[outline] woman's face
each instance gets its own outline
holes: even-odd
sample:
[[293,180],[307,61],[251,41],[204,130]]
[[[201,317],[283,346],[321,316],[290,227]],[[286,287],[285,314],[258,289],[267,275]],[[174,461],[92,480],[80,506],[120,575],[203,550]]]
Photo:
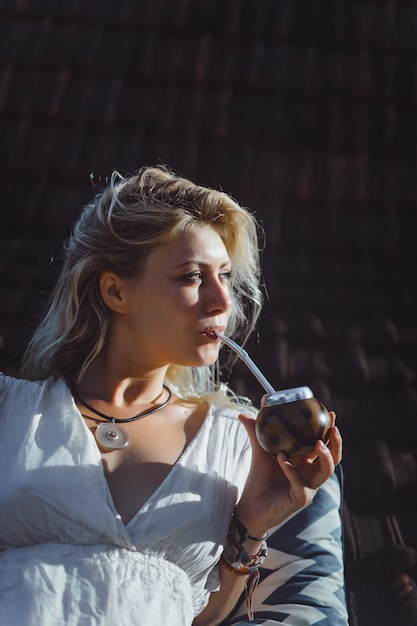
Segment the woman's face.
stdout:
[[126,291],[127,312],[118,320],[123,329],[124,348],[137,365],[152,368],[171,364],[200,366],[213,363],[217,359],[220,341],[210,331],[224,332],[229,318],[231,306],[230,295],[231,262],[222,239],[212,227],[199,225],[192,228],[173,241],[159,246],[149,254],[139,278],[131,282]]

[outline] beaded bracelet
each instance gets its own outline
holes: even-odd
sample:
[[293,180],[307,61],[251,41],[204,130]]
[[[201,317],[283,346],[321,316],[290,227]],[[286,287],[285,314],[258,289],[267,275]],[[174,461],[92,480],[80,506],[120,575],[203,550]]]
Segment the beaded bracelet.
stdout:
[[[221,563],[230,571],[236,575],[247,576],[246,591],[247,614],[250,621],[254,620],[253,603],[253,595],[260,579],[260,574],[259,569],[263,563],[267,555],[268,550],[266,540],[268,533],[263,537],[257,538],[249,535],[246,528],[238,519],[234,513],[230,526],[228,536],[229,543],[225,547],[221,559]],[[262,541],[262,545],[259,551],[254,555],[249,555],[246,549],[245,545],[248,539],[256,541]]]
[[232,545],[225,546],[222,556],[223,565],[228,569],[239,575],[249,575],[259,570],[260,566],[263,564],[268,552],[266,541],[263,541],[262,546],[258,552],[254,555],[250,556],[245,549],[247,557],[241,558],[241,550],[237,555],[234,550]]
[[[267,555],[267,544],[266,542],[267,534],[263,537],[258,538],[250,536],[245,526],[238,519],[234,513],[233,515],[228,534],[229,544],[225,546],[222,557],[222,561],[236,572],[242,575],[249,575],[258,570],[264,561]],[[249,555],[246,549],[246,543],[248,539],[258,541],[262,541],[262,545],[259,551],[254,555]]]

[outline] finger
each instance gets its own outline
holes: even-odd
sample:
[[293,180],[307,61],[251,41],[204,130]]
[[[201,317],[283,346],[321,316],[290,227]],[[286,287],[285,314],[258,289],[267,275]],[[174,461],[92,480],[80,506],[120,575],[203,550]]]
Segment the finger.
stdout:
[[256,419],[245,414],[241,414],[238,416],[240,421],[245,428],[247,432],[250,442],[252,450],[252,461],[260,461],[269,463],[271,467],[276,466],[275,456],[265,451],[260,444],[256,435]]
[[342,453],[343,443],[341,435],[339,429],[335,426],[333,426],[330,431],[329,434],[328,448],[332,456],[335,465],[337,465],[341,462],[342,458]]
[[[329,440],[327,445],[321,440],[317,440],[314,451],[315,459],[313,463],[308,459],[297,458],[293,460],[295,462],[289,464],[294,466],[305,486],[313,489],[317,489],[334,473],[335,465],[339,463],[341,459],[342,443],[341,437],[337,427],[333,426],[329,432]],[[295,476],[289,466],[287,461],[286,471],[281,463],[278,455],[278,461],[289,481],[291,475]],[[303,483],[293,483],[299,487]]]
[[316,457],[313,462],[307,460],[307,464],[303,467],[302,465],[297,466],[302,476],[304,476],[307,485],[312,488],[316,489],[324,483],[333,473],[335,468],[335,464],[332,452],[326,444],[322,440],[318,440],[316,443],[314,452]]
[[238,418],[245,428],[249,437],[253,453],[258,452],[263,454],[265,453],[259,443],[256,433],[256,419],[244,414],[239,414]]
[[250,440],[252,444],[257,441],[255,427],[256,421],[254,418],[244,414],[240,414],[238,417],[240,422],[242,423],[246,430],[248,434]]
[[319,467],[319,471],[317,474],[317,478],[326,480],[330,475],[334,473],[336,465],[340,464],[342,457],[342,440],[338,428],[333,426],[327,445],[325,445],[323,441],[318,441],[316,447],[316,451],[318,455],[317,464]]
[[[330,421],[330,425],[325,434],[324,442],[329,446],[331,429],[335,427],[336,415],[334,411],[329,411]],[[317,461],[317,454],[314,448],[311,452],[301,456],[302,458],[312,463]]]
[[[330,425],[327,431],[326,430],[326,435],[324,441],[325,444],[328,445],[330,444],[330,435],[332,430],[335,426],[336,415],[334,411],[329,411],[330,421]],[[307,454],[303,455],[303,459],[308,461],[312,463],[316,462],[318,458],[314,447],[314,450]]]
[[312,498],[311,487],[305,479],[303,475],[282,452],[277,455],[277,461],[283,473],[291,486],[291,490],[293,495],[292,499],[297,501],[298,505],[304,506],[310,502]]

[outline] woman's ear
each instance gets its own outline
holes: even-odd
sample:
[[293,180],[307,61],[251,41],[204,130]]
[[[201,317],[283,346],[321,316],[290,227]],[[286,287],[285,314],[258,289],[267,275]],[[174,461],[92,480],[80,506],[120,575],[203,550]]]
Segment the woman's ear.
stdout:
[[125,280],[124,280],[114,272],[105,272],[100,276],[99,283],[100,293],[105,304],[113,311],[120,314],[124,313],[126,309],[125,290]]

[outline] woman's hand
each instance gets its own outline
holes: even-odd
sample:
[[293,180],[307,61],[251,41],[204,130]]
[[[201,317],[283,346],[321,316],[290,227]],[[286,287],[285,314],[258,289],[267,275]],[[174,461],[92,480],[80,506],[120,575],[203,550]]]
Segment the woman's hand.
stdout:
[[252,464],[242,497],[237,507],[236,515],[247,528],[250,535],[260,537],[268,530],[284,521],[293,514],[311,502],[317,490],[331,475],[342,457],[342,441],[339,431],[335,425],[335,412],[330,412],[332,424],[328,434],[328,444],[318,441],[312,454],[288,459],[282,452],[276,456],[264,451],[258,442],[255,432],[255,419],[240,414],[239,419],[247,430],[252,446]]

